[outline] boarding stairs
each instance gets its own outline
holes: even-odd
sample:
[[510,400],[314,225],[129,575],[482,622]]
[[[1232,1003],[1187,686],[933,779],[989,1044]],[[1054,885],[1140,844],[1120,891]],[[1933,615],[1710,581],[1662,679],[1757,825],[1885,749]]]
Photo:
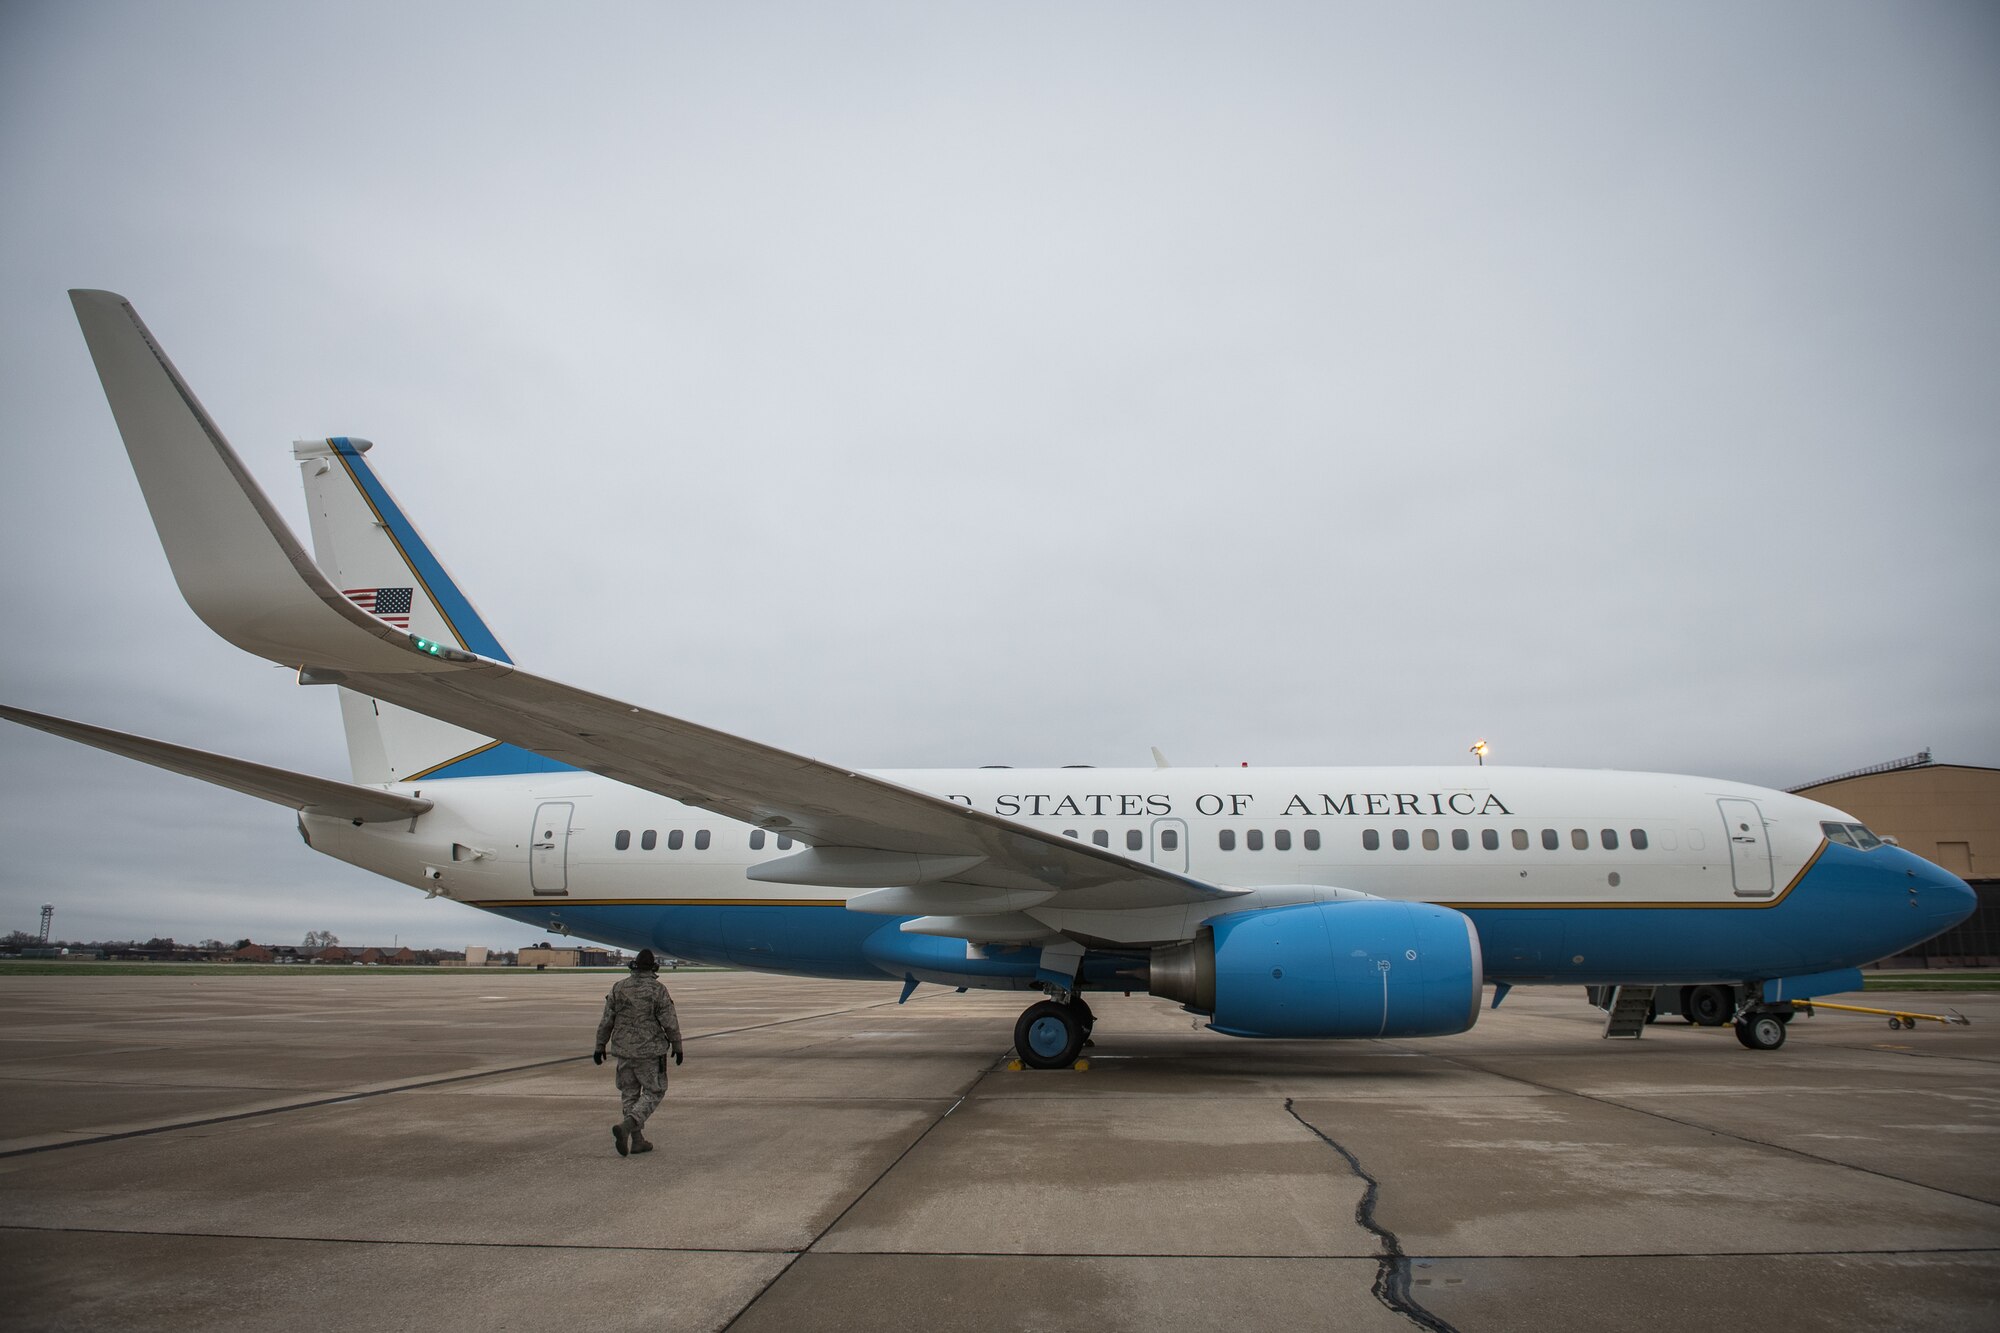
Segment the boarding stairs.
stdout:
[[1656,986],[1619,986],[1612,989],[1607,1006],[1607,1019],[1603,1037],[1608,1038],[1625,1038],[1636,1039],[1641,1037],[1653,1008]]

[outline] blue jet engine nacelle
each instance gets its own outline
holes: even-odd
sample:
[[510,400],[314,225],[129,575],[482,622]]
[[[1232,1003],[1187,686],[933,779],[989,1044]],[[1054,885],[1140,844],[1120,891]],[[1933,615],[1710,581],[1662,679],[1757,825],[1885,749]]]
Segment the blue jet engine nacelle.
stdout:
[[1449,1035],[1470,1029],[1477,1020],[1484,981],[1480,941],[1472,921],[1460,911],[1432,904],[1366,899],[1255,910],[1212,918],[1191,943],[1153,950],[1150,993],[1178,1001],[1191,1010],[1211,1016],[1211,1028],[1229,1035],[1278,1038],[1359,1038]]

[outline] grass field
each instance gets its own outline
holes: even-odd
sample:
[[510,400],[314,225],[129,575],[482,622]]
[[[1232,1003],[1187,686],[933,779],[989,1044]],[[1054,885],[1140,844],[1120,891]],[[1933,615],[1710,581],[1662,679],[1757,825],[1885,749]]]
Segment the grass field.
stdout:
[[[535,972],[534,968],[485,968],[400,965],[205,963],[159,963],[139,961],[37,960],[0,960],[0,977],[17,976],[88,975],[198,976],[273,975],[325,976],[331,973],[350,975],[477,977],[498,971],[513,975]],[[621,966],[600,968],[546,968],[547,973],[587,973],[622,974],[628,969]],[[720,971],[727,969],[690,965],[677,969],[666,969],[662,975],[672,976],[675,972]]]
[[1867,974],[1865,987],[1866,991],[2000,991],[2000,970],[1983,972],[1942,973],[1931,972]]

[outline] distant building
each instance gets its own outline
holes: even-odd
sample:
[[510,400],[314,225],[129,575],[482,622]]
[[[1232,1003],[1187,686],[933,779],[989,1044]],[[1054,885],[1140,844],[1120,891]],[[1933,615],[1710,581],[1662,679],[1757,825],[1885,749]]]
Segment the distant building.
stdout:
[[548,967],[575,967],[579,965],[581,951],[574,947],[555,947],[545,943],[521,948],[517,956],[517,965],[521,967],[539,968]]
[[252,943],[236,950],[229,956],[237,962],[269,963],[274,961],[275,955],[270,947]]
[[1930,860],[1966,880],[1979,896],[1979,907],[1972,918],[1897,959],[1883,960],[1890,965],[1981,966],[2000,964],[2000,768],[1934,763],[1926,750],[1909,758],[1828,778],[1791,790],[1852,814],[1879,835],[1893,838],[1900,846]]

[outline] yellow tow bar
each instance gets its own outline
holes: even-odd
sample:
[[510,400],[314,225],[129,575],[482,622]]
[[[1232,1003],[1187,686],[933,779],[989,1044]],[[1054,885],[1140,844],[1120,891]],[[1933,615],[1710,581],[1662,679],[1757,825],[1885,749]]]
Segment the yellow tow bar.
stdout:
[[1792,1003],[1810,1017],[1817,1008],[1886,1016],[1892,1029],[1914,1029],[1920,1019],[1938,1022],[1942,1025],[1970,1026],[1970,1020],[1955,1010],[1948,1016],[1833,1003],[1816,1000],[1800,1000]]

